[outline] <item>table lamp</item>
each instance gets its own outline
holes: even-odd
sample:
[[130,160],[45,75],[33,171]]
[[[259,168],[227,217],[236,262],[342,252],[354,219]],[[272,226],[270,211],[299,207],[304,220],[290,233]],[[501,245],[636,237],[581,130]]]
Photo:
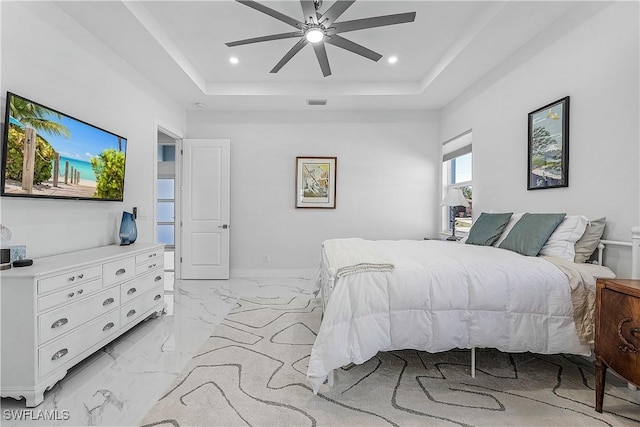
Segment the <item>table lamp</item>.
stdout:
[[[11,257],[9,248],[0,248],[0,270],[3,270],[11,268]],[[4,226],[0,223],[0,240],[3,244],[11,239],[12,234],[9,228]]]
[[[446,206],[455,207],[460,206],[469,207],[469,204],[463,194],[462,190],[459,188],[450,188],[446,196],[442,201],[441,206]],[[455,235],[455,221],[456,216],[454,214],[452,229],[452,235],[445,240],[452,241],[457,241],[457,237]]]

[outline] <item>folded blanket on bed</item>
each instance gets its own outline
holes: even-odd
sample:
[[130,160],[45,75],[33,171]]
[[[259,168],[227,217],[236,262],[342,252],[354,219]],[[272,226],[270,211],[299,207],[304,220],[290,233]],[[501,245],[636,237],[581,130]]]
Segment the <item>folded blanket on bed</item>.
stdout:
[[609,269],[603,266],[588,264],[579,264],[560,258],[545,256],[540,256],[544,259],[550,262],[560,269],[568,277],[571,290],[571,296],[573,308],[573,316],[576,329],[581,344],[593,344],[595,335],[595,321],[594,317],[595,309],[595,282],[596,278],[615,278],[615,274]]
[[368,271],[393,271],[394,265],[387,259],[368,241],[358,238],[344,238],[342,239],[331,239],[323,242],[324,251],[330,268],[336,271],[335,277],[337,278],[356,273]]

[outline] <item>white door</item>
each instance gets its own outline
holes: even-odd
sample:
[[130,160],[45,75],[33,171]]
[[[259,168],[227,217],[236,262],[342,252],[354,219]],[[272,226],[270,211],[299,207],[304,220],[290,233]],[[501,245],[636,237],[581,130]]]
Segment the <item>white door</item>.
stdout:
[[229,279],[229,208],[230,168],[230,140],[184,139],[182,146],[182,200],[181,204],[182,214],[181,241],[182,245],[181,262],[181,279]]

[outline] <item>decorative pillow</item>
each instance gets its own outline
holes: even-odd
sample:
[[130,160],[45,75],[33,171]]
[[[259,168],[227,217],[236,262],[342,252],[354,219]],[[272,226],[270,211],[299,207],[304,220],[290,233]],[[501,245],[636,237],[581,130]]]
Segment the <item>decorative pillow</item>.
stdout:
[[574,262],[579,263],[584,263],[590,258],[596,249],[603,234],[607,217],[605,217],[590,221],[587,225],[584,233],[575,244],[575,257]]
[[481,245],[485,246],[492,245],[501,235],[504,229],[507,225],[513,213],[485,213],[483,212],[473,224],[470,230],[465,243],[468,244]]
[[527,256],[537,256],[549,237],[563,220],[567,214],[537,214],[525,213],[519,221],[517,222],[499,247],[505,249],[511,250]]
[[510,219],[502,234],[496,241],[493,245],[497,247],[501,244],[515,225],[522,217],[525,213],[516,213],[518,214],[513,214]]
[[578,240],[584,234],[588,221],[587,217],[575,215],[567,215],[564,219],[551,235],[540,251],[539,255],[551,256],[566,259],[573,262],[575,257],[575,245]]

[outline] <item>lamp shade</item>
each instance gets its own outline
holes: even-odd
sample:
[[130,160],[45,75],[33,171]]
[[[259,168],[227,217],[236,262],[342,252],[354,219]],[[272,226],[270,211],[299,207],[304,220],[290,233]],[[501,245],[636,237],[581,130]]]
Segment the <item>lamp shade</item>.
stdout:
[[1,242],[10,241],[12,236],[11,230],[7,227],[0,224],[0,238]]
[[462,190],[459,188],[450,188],[446,196],[442,201],[441,206],[460,206],[469,207],[469,204],[463,194]]

